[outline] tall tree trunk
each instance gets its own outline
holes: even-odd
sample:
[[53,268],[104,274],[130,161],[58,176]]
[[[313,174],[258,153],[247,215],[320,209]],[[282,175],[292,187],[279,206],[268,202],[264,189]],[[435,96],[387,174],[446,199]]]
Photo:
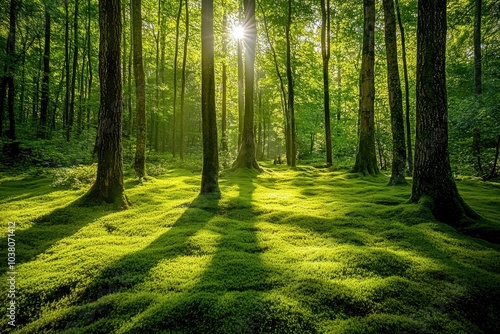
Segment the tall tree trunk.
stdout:
[[174,158],[176,155],[176,141],[177,141],[176,137],[177,135],[176,130],[177,122],[176,118],[177,108],[177,73],[178,63],[179,43],[180,25],[180,21],[183,5],[183,0],[179,0],[179,4],[178,11],[176,19],[176,33],[175,46],[174,59],[174,63],[173,72],[174,70],[173,79],[173,106],[172,129],[172,153]]
[[[160,35],[160,65],[159,69],[160,73],[160,81],[163,87],[166,80],[165,60],[166,42],[165,23],[165,19],[162,20]],[[167,117],[166,98],[166,94],[163,88],[160,93],[161,99],[162,112],[161,129],[161,152],[166,152],[166,147],[168,138],[167,131]],[[162,0],[159,0],[160,3]]]
[[403,65],[404,81],[405,85],[405,112],[406,134],[407,159],[409,171],[409,175],[413,175],[413,150],[411,133],[410,110],[410,105],[409,84],[407,62],[406,51],[405,36],[404,25],[403,27],[399,6],[399,1],[395,0],[396,6],[397,18],[400,32],[401,40],[402,55]]
[[[240,149],[242,141],[242,137],[244,124],[244,114],[245,106],[244,93],[245,95],[244,88],[244,75],[243,70],[244,72],[243,57],[243,44],[241,38],[237,42],[237,52],[238,74],[238,149]],[[239,21],[241,25],[242,8],[241,10],[241,2],[240,0],[239,15]]]
[[100,100],[99,125],[96,146],[96,150],[98,161],[97,175],[95,183],[88,193],[88,197],[90,201],[111,203],[126,208],[128,201],[124,193],[123,178],[122,132],[122,113],[123,109],[122,98],[122,82],[120,66],[121,46],[121,35],[122,29],[120,0],[99,0],[99,27],[100,35],[99,58]]
[[158,115],[160,107],[160,45],[160,37],[162,33],[161,12],[162,6],[161,8],[162,1],[158,1],[157,21],[158,31],[154,36],[155,40],[155,69],[156,67],[155,76],[155,108],[153,114],[155,129],[153,130],[153,124],[151,124],[151,130],[155,135],[154,148],[158,153],[159,149],[159,144],[158,140],[159,136],[158,131],[158,125],[159,119]]
[[179,145],[179,156],[182,161],[184,158],[184,133],[185,101],[186,79],[186,70],[187,58],[189,35],[189,17],[188,0],[185,0],[185,35],[183,53],[183,58],[181,74],[181,91],[180,114],[180,127],[179,125],[180,131],[179,138],[180,136]]
[[226,10],[224,10],[223,21],[223,32],[222,51],[224,59],[222,66],[222,106],[221,129],[221,148],[222,152],[228,152],[227,139],[227,66],[226,62],[227,52],[227,15]]
[[213,0],[202,0],[202,26],[201,30],[202,38],[202,121],[203,147],[203,165],[201,187],[201,194],[220,193],[218,182],[218,174],[219,170],[217,132],[216,120],[215,99],[214,47],[213,22]]
[[244,0],[245,21],[244,25],[245,29],[245,42],[246,46],[245,51],[245,106],[244,121],[242,137],[242,141],[238,155],[233,165],[233,168],[254,168],[260,171],[261,169],[256,160],[256,148],[254,128],[254,75],[255,55],[257,32],[255,17],[255,0]]
[[47,136],[47,128],[48,110],[49,100],[50,66],[50,49],[51,25],[51,21],[50,12],[45,4],[45,33],[44,48],[43,69],[42,86],[41,97],[40,120],[40,128],[38,133],[39,137],[44,138]]
[[290,159],[287,155],[287,162],[292,166],[296,166],[296,157],[297,153],[296,146],[296,132],[295,119],[294,96],[294,85],[292,73],[291,56],[291,38],[290,33],[292,18],[292,0],[288,0],[288,15],[286,27],[286,61],[288,88],[288,109],[290,121],[289,123],[290,141]]
[[63,118],[63,128],[67,129],[69,121],[69,116],[70,94],[70,66],[69,55],[70,47],[69,42],[70,44],[69,31],[69,0],[65,0],[64,4],[65,10],[65,49],[64,53],[65,61],[65,100]]
[[331,34],[330,27],[330,1],[326,0],[326,6],[325,4],[325,0],[321,0],[322,23],[321,28],[321,43],[323,66],[323,80],[324,106],[325,128],[326,159],[327,166],[332,166],[332,147],[331,136],[330,113],[330,104],[329,81],[329,73],[330,47],[330,38]]
[[406,184],[405,174],[406,154],[404,127],[401,86],[399,74],[397,51],[396,28],[396,20],[394,8],[394,0],[383,0],[385,28],[385,37],[387,64],[387,76],[389,97],[389,101],[391,116],[392,141],[393,145],[392,153],[393,157],[392,162],[391,178],[388,185]]
[[66,140],[70,141],[74,121],[75,107],[75,88],[78,60],[78,18],[79,0],[75,0],[74,25],[73,31],[74,35],[73,61],[72,70],[71,84],[70,91],[70,99],[71,97],[69,108],[69,112],[68,125],[66,129]]
[[[88,18],[87,25],[87,47],[88,67],[89,77],[88,81],[87,94],[87,101],[90,102],[91,100],[92,89],[93,77],[92,64],[91,31],[91,2],[92,1],[88,0],[87,4],[88,8],[88,12],[87,14]],[[91,109],[90,106],[87,106],[87,130],[89,129],[90,123],[90,113]]]
[[145,76],[143,67],[142,50],[142,27],[141,4],[142,0],[132,0],[132,13],[133,35],[133,64],[135,81],[136,95],[136,119],[137,139],[135,155],[134,168],[137,176],[140,180],[145,177],[145,162],[146,140],[146,121],[145,98]]
[[[476,99],[480,102],[479,98],[482,93],[482,66],[481,43],[481,27],[482,5],[482,0],[475,0],[474,34],[474,73],[475,91]],[[477,169],[482,177],[484,174],[482,163],[482,158],[481,129],[480,124],[476,124],[473,130],[473,141],[472,145],[475,156],[476,154]]]
[[446,0],[427,1],[419,0],[418,5],[417,48],[417,73],[416,140],[415,161],[411,202],[418,202],[428,206],[438,220],[453,224],[458,223],[464,217],[476,218],[477,216],[460,196],[452,176],[448,151],[448,134],[445,60],[446,52]]
[[284,82],[283,76],[279,69],[279,65],[276,52],[270,38],[269,29],[267,24],[267,20],[265,12],[260,1],[259,0],[259,4],[263,17],[263,21],[266,35],[272,54],[276,73],[280,83],[281,97],[282,104],[283,108],[283,113],[285,120],[285,125],[284,129],[287,157],[288,161],[291,154],[291,144],[289,127],[290,121],[287,102],[287,94]]
[[378,174],[379,170],[377,164],[375,146],[374,109],[374,98],[375,94],[374,75],[374,37],[375,15],[375,0],[364,0],[364,27],[361,74],[360,91],[360,109],[359,116],[360,120],[359,135],[359,145],[354,171],[366,174]]

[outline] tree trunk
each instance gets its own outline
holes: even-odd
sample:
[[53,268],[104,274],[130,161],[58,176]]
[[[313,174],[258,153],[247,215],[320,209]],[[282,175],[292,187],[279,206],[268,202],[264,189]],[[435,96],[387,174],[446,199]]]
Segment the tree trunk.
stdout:
[[[243,49],[242,40],[240,39],[237,43],[237,52],[238,74],[238,133],[238,149],[240,149],[242,141],[243,130],[244,124],[244,116],[245,106],[244,93],[245,95],[244,89],[243,56]],[[241,4],[240,2],[239,14],[239,18],[241,23]]]
[[172,130],[172,152],[174,158],[176,155],[176,127],[177,119],[176,121],[177,105],[177,75],[178,59],[179,43],[180,23],[180,19],[182,11],[183,5],[183,0],[179,0],[179,4],[178,11],[176,19],[176,37],[175,44],[174,63],[173,72],[174,70],[173,79],[173,107]]
[[72,72],[70,88],[70,98],[68,118],[68,125],[66,129],[66,139],[69,143],[70,140],[74,121],[75,107],[75,87],[77,70],[78,54],[78,14],[79,0],[75,0],[74,26],[74,38],[73,57]]
[[145,162],[146,140],[146,122],[145,99],[145,78],[143,66],[142,51],[142,27],[141,4],[142,0],[132,0],[132,14],[133,36],[133,65],[135,81],[136,95],[136,118],[137,140],[134,165],[136,176],[140,179],[145,178]]
[[407,158],[409,171],[407,172],[411,176],[413,173],[413,154],[411,133],[410,112],[409,80],[408,77],[407,61],[406,57],[405,34],[404,28],[402,22],[399,6],[399,1],[395,0],[396,6],[397,18],[400,31],[402,52],[403,68],[405,88],[405,106],[406,136]]
[[286,27],[286,66],[287,70],[288,92],[288,108],[290,123],[289,122],[290,142],[290,159],[287,158],[287,163],[289,160],[291,166],[296,167],[296,157],[297,153],[296,146],[296,131],[295,120],[294,97],[294,85],[292,73],[291,56],[291,42],[290,31],[292,19],[292,0],[288,0],[288,17]]
[[219,170],[217,132],[215,102],[214,44],[213,25],[213,0],[202,0],[202,26],[201,30],[202,38],[202,122],[203,148],[203,165],[201,187],[201,194],[220,193],[218,182],[218,174]]
[[186,79],[186,70],[187,58],[189,35],[189,17],[188,0],[185,0],[185,35],[183,53],[183,58],[181,74],[181,90],[180,113],[180,124],[179,129],[180,127],[179,153],[180,159],[183,160],[184,158],[184,133],[185,101]]
[[254,76],[255,54],[257,33],[257,29],[255,19],[255,0],[244,0],[245,21],[244,25],[245,29],[245,42],[246,46],[245,51],[245,107],[242,140],[238,155],[233,165],[233,168],[253,168],[262,171],[256,159],[256,148],[254,128]]
[[392,153],[393,157],[392,162],[391,178],[388,185],[406,184],[405,173],[406,153],[403,116],[402,95],[399,73],[397,51],[396,28],[396,21],[394,7],[394,0],[383,0],[385,28],[385,37],[387,64],[387,76],[389,97],[389,101],[391,116],[392,141],[393,145]]
[[361,74],[360,93],[360,110],[359,115],[360,119],[359,136],[359,146],[355,164],[354,171],[366,174],[378,174],[379,170],[377,164],[375,145],[374,110],[374,98],[375,94],[374,75],[374,37],[375,15],[375,0],[364,0],[364,27]]
[[[91,98],[93,78],[92,64],[91,39],[91,4],[90,0],[88,0],[87,4],[88,8],[87,35],[88,35],[87,40],[87,45],[88,67],[88,72],[89,72],[87,92],[87,101],[90,102]],[[90,115],[91,107],[87,105],[87,130],[89,129],[90,123]]]
[[121,38],[122,27],[121,22],[120,0],[99,0],[99,17],[100,37],[99,58],[100,100],[100,113],[96,149],[98,164],[96,181],[87,195],[90,201],[99,203],[104,202],[111,203],[123,207],[127,207],[128,201],[124,194],[123,179],[122,134],[122,113],[123,109],[122,98],[122,82],[120,66]]
[[449,223],[459,223],[461,219],[465,217],[476,218],[477,216],[463,200],[460,196],[452,176],[448,151],[448,136],[446,78],[445,66],[446,46],[446,0],[427,1],[419,0],[418,5],[417,50],[417,93],[416,122],[417,122],[415,160],[411,202],[417,202],[428,206],[437,219]]
[[69,33],[69,8],[68,6],[69,0],[65,0],[64,4],[65,10],[65,49],[64,53],[65,57],[65,101],[63,117],[63,128],[67,130],[69,119],[70,92],[70,72],[69,51],[70,47],[69,42],[70,44]]
[[43,69],[42,86],[41,97],[40,120],[40,128],[38,134],[39,137],[44,138],[47,136],[47,122],[48,116],[49,94],[50,67],[50,48],[51,20],[50,13],[47,7],[45,7],[45,33],[44,48]]
[[222,52],[224,60],[222,66],[222,105],[221,128],[221,148],[222,152],[228,152],[227,139],[227,66],[226,62],[227,52],[227,14],[225,10],[224,11],[222,28],[223,32]]
[[330,1],[326,0],[326,7],[325,4],[325,0],[321,0],[322,23],[321,28],[321,43],[323,67],[323,80],[324,106],[325,128],[326,159],[327,166],[332,166],[332,147],[331,136],[330,113],[330,105],[329,82],[329,73],[330,47]]
[[[475,91],[476,99],[480,101],[479,98],[482,93],[482,67],[481,44],[481,27],[482,5],[482,0],[475,0],[474,34],[474,73]],[[482,166],[482,154],[481,133],[480,124],[476,124],[473,133],[473,142],[472,144],[473,152],[476,156],[477,165],[477,169],[480,174],[480,176],[484,176],[484,172]]]

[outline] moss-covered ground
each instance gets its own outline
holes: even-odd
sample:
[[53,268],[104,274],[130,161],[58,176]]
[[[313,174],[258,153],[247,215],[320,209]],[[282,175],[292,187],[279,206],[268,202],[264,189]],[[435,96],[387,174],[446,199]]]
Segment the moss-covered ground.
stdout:
[[[281,166],[273,167],[258,175],[248,171],[224,172],[220,180],[222,198],[198,196],[200,175],[186,170],[174,169],[140,183],[129,177],[126,181],[126,193],[133,206],[120,212],[110,207],[82,207],[78,201],[88,188],[68,189],[54,187],[51,175],[4,175],[0,180],[1,241],[2,309],[6,313],[6,237],[8,221],[16,221],[16,300],[17,310],[15,333],[451,333],[498,333],[500,326],[500,246],[464,234],[435,220],[425,208],[407,202],[412,186],[388,187],[388,176],[375,177],[303,166],[292,170]],[[500,225],[500,185],[470,179],[456,181],[465,200],[492,224]],[[9,332],[6,315],[2,314],[1,332]]]

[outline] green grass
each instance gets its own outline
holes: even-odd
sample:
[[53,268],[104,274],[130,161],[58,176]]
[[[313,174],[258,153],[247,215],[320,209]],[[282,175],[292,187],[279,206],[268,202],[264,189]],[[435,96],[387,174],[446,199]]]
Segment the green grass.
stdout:
[[[375,177],[303,166],[293,170],[278,165],[259,175],[247,171],[225,172],[221,177],[222,198],[198,197],[200,175],[183,169],[169,170],[141,184],[129,177],[126,181],[126,192],[133,205],[126,211],[116,211],[109,207],[80,207],[78,200],[88,188],[72,189],[54,188],[51,176],[6,176],[0,179],[1,242],[2,259],[5,255],[7,221],[17,221],[17,333],[454,333],[493,333],[500,328],[500,247],[484,240],[467,236],[444,224],[437,222],[427,210],[415,204],[406,204],[411,186],[387,187],[388,177],[382,175]],[[466,179],[456,182],[466,201],[489,221],[489,226],[500,226],[500,185]],[[1,331],[8,329],[4,315]],[[0,288],[6,292],[5,275]]]

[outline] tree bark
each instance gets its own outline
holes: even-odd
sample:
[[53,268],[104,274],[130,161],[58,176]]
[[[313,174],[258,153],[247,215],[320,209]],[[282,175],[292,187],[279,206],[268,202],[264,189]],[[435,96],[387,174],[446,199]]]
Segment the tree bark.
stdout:
[[51,25],[51,21],[50,12],[45,4],[45,32],[44,49],[43,68],[42,86],[41,97],[40,120],[40,128],[38,133],[39,137],[44,138],[47,136],[47,122],[48,116],[49,94],[50,72],[50,49]]
[[184,129],[185,107],[185,101],[186,79],[186,72],[187,58],[189,35],[189,17],[188,0],[185,0],[185,34],[183,52],[183,57],[181,75],[181,90],[180,113],[180,124],[179,129],[180,127],[179,153],[180,159],[183,160],[184,158]]
[[178,11],[176,19],[176,35],[175,46],[174,59],[173,72],[174,70],[173,77],[173,107],[172,130],[172,152],[174,158],[176,155],[176,127],[177,119],[176,121],[177,105],[177,75],[178,59],[179,43],[180,23],[180,19],[182,11],[183,5],[183,0],[179,0],[179,4]]
[[137,140],[134,164],[134,168],[137,176],[140,180],[146,176],[145,168],[146,134],[146,122],[145,99],[145,79],[142,55],[142,16],[141,14],[142,0],[132,0],[132,14],[133,36],[133,65],[135,81],[136,95],[136,118]]
[[98,161],[97,175],[95,183],[88,193],[88,198],[93,202],[99,202],[113,203],[121,207],[126,207],[129,202],[124,194],[123,177],[122,138],[122,114],[123,110],[122,97],[122,80],[120,67],[121,63],[121,34],[122,30],[120,4],[120,0],[99,0],[99,17],[100,37],[99,56],[100,104],[99,123],[96,150]]
[[374,109],[375,86],[374,84],[374,37],[375,15],[375,0],[364,0],[364,26],[361,73],[360,94],[360,110],[359,115],[360,119],[359,136],[359,146],[355,164],[354,171],[366,174],[378,174],[379,170],[377,163],[375,146]]
[[321,28],[321,43],[323,67],[323,82],[324,104],[325,130],[326,162],[327,166],[332,166],[332,147],[331,136],[330,113],[330,104],[329,81],[329,71],[330,49],[330,38],[331,34],[330,27],[330,1],[326,0],[326,6],[325,4],[325,0],[321,0],[322,23]]
[[[244,77],[243,52],[243,48],[242,41],[241,39],[237,41],[237,52],[238,74],[238,134],[238,149],[240,149],[242,141],[244,122],[245,100],[244,98],[245,94],[244,88],[245,90],[244,83]],[[241,7],[241,3],[240,1],[239,12],[239,19],[241,23],[242,10]]]
[[223,37],[222,46],[222,55],[224,59],[222,66],[222,104],[221,127],[221,148],[222,152],[228,152],[227,139],[227,66],[226,62],[227,52],[227,14],[225,9],[224,11],[222,27],[223,32],[222,39]]
[[409,81],[408,77],[407,60],[406,53],[405,34],[404,27],[402,23],[399,6],[399,1],[395,0],[396,6],[397,18],[400,31],[402,52],[403,68],[405,88],[405,110],[406,132],[407,162],[408,160],[408,174],[411,176],[413,173],[413,153],[411,132],[410,111]]
[[389,101],[391,116],[392,144],[393,142],[392,157],[393,155],[391,174],[390,185],[406,184],[405,173],[406,153],[403,116],[402,95],[398,64],[396,33],[396,20],[394,8],[394,0],[383,0],[385,28],[385,37],[387,64],[387,74]]
[[417,75],[416,140],[415,161],[411,201],[420,203],[429,207],[433,214],[438,220],[453,224],[459,223],[464,217],[477,218],[477,214],[466,204],[460,196],[452,176],[448,151],[448,122],[445,63],[446,49],[446,0],[427,1],[419,0],[418,5],[417,50]]
[[218,182],[218,174],[219,170],[217,132],[215,102],[215,82],[214,59],[213,10],[213,0],[202,0],[202,26],[201,30],[202,38],[202,122],[203,148],[203,163],[201,187],[201,194],[220,193]]
[[238,155],[233,165],[233,168],[253,168],[262,171],[256,159],[256,148],[254,128],[254,76],[255,54],[257,33],[257,29],[255,19],[255,0],[244,0],[245,21],[244,25],[245,29],[245,42],[246,46],[245,51],[245,108],[242,141]]
[[70,92],[70,64],[69,55],[70,47],[69,42],[70,44],[69,33],[69,0],[65,0],[64,4],[65,10],[65,49],[64,53],[65,61],[65,100],[63,118],[63,128],[67,129],[69,121],[69,113],[70,97],[71,99]]
[[68,117],[68,122],[66,130],[66,139],[69,143],[73,127],[75,110],[75,87],[77,70],[78,56],[78,18],[79,0],[75,0],[74,26],[73,29],[74,37],[72,73],[71,79],[70,90],[70,97]]
[[292,0],[288,0],[288,17],[286,27],[286,60],[288,88],[288,109],[290,120],[289,126],[290,136],[290,159],[287,155],[287,163],[289,160],[291,166],[296,167],[296,157],[297,153],[296,146],[296,132],[295,119],[294,96],[294,85],[292,72],[291,57],[291,38],[290,34],[292,18]]
[[[482,93],[482,66],[481,43],[481,27],[482,5],[482,0],[475,0],[474,32],[474,73],[475,91],[476,99],[480,102],[479,98]],[[476,156],[477,170],[480,174],[480,176],[484,176],[484,173],[482,165],[482,154],[481,133],[480,124],[476,124],[473,130],[473,139],[472,146],[473,152]]]

